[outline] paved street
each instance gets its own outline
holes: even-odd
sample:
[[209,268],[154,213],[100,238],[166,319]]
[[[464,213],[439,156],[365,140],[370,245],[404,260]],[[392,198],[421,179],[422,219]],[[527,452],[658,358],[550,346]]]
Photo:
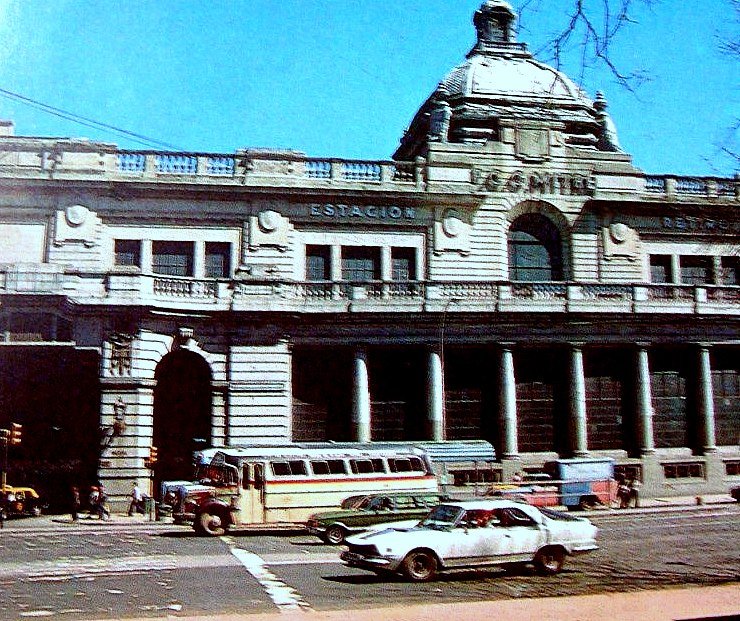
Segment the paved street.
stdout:
[[601,529],[599,552],[568,560],[563,574],[548,579],[526,570],[513,576],[500,570],[457,572],[428,584],[410,584],[343,567],[338,561],[337,550],[303,534],[244,533],[213,539],[195,537],[187,528],[144,522],[131,523],[122,517],[111,523],[92,521],[74,525],[51,521],[10,523],[0,533],[0,618],[10,620],[44,616],[72,619],[145,618],[226,614],[264,614],[289,611],[373,610],[381,607],[480,602],[670,588],[719,585],[740,582],[740,554],[735,543],[740,511],[736,504],[679,511],[588,514]]

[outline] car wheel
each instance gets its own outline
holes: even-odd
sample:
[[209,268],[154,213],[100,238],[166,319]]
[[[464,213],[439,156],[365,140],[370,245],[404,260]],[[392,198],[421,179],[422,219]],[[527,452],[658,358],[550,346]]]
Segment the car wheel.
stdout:
[[341,526],[337,525],[332,525],[327,528],[325,533],[325,537],[327,542],[334,545],[338,545],[343,543],[345,539],[346,535],[345,530]]
[[432,580],[436,576],[437,570],[437,560],[431,552],[423,550],[417,550],[409,553],[403,562],[402,568],[405,576],[411,580],[417,582],[424,582]]
[[40,507],[36,506],[34,507],[33,507],[31,511],[31,515],[34,517],[38,517],[40,516],[42,512]]
[[539,551],[535,558],[535,565],[541,574],[546,575],[553,575],[559,573],[563,567],[564,559],[564,551],[560,548],[549,547]]
[[225,534],[226,529],[224,525],[224,522],[220,516],[216,514],[212,514],[207,512],[202,512],[197,518],[198,531],[199,533],[211,536],[220,536]]

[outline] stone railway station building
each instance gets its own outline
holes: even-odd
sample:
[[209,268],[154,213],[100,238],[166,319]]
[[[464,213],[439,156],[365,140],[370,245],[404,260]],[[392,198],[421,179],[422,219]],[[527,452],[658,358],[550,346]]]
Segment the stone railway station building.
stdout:
[[650,175],[636,168],[621,147],[603,95],[591,99],[564,74],[534,59],[515,35],[515,14],[505,2],[487,0],[473,16],[478,42],[421,106],[389,162],[316,159],[294,151],[244,149],[231,154],[121,150],[117,145],[83,139],[21,136],[5,121],[0,140],[0,413],[3,423],[23,422],[25,458],[53,461],[88,454],[92,472],[115,495],[126,495],[132,479],[146,479],[150,444],[159,447],[155,477],[188,478],[192,451],[205,446],[272,444],[314,441],[489,440],[498,451],[494,478],[537,469],[557,456],[608,456],[640,475],[650,495],[722,492],[740,482],[739,179]]

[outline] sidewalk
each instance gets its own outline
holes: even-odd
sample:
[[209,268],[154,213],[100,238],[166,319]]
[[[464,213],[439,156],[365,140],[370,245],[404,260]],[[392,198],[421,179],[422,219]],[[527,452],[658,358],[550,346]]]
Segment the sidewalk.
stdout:
[[[100,520],[82,513],[77,522],[73,522],[69,514],[42,516],[35,518],[13,519],[4,521],[4,529],[9,530],[36,529],[47,527],[58,527],[62,525],[75,526],[96,526],[141,524],[150,527],[165,528],[190,528],[187,526],[175,527],[169,519],[160,521],[150,520],[149,516],[138,514],[129,517],[126,513],[113,513],[108,520]],[[675,510],[709,509],[716,506],[732,504],[736,502],[729,494],[718,494],[714,495],[666,497],[640,500],[640,507],[625,509],[597,509],[580,513],[583,517],[610,515],[624,515]]]

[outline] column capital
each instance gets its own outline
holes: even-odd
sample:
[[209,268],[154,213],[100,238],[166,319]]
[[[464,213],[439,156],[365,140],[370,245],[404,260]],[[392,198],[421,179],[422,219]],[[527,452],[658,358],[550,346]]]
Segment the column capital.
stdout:
[[647,349],[651,347],[652,346],[652,342],[644,341],[638,341],[634,343],[634,346],[638,349]]

